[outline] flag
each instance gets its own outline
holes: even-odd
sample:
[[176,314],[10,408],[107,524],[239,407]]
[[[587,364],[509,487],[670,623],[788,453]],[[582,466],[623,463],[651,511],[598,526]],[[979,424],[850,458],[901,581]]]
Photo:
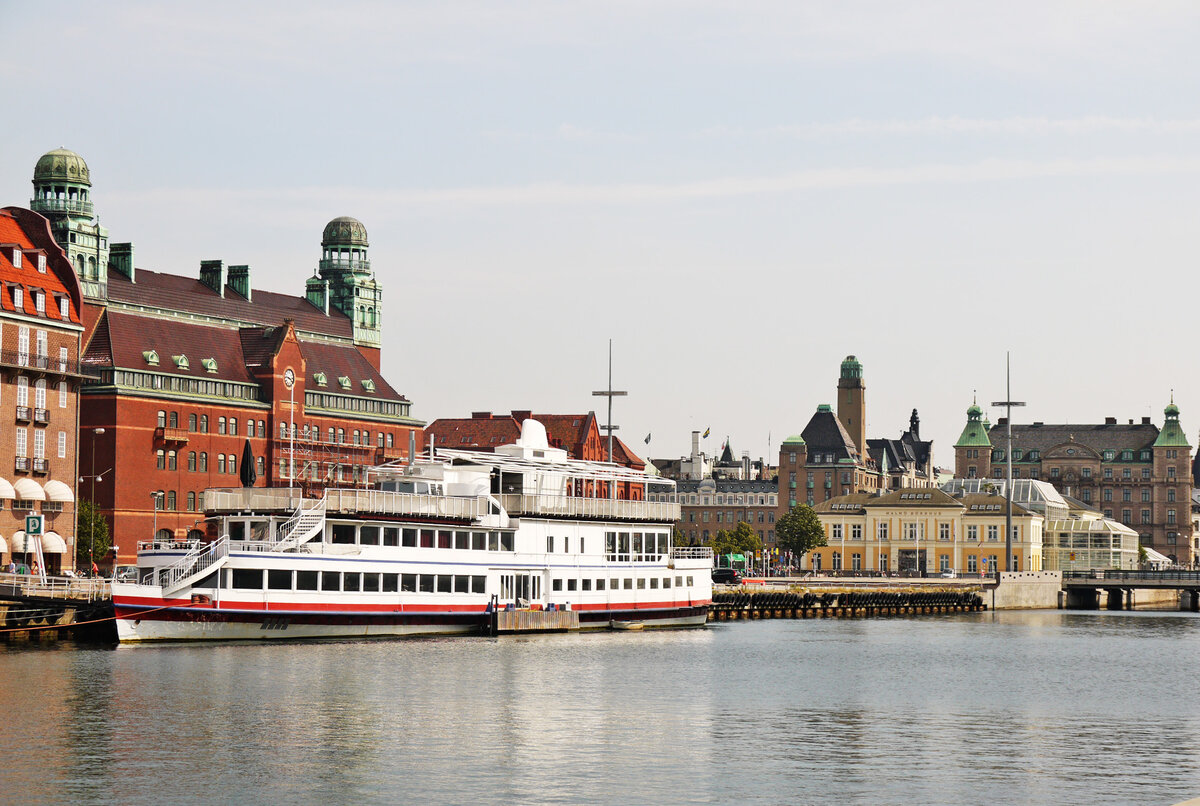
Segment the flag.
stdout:
[[711,428],[706,428],[702,436],[704,438],[708,438],[709,434],[710,434]]
[[650,443],[651,439],[651,435],[652,434],[648,433],[644,441],[647,445]]

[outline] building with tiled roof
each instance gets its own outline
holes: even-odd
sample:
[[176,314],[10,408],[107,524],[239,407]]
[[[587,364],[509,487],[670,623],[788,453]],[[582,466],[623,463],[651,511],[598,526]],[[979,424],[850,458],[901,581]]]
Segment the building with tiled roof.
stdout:
[[[80,469],[77,459],[80,375],[79,356],[83,326],[81,316],[82,292],[73,268],[63,249],[56,243],[45,218],[28,210],[12,207],[0,209],[0,387],[0,413],[11,436],[0,441],[0,506],[0,540],[0,566],[12,562],[32,568],[40,555],[42,568],[53,573],[74,568],[76,555],[75,502]],[[26,515],[44,515],[44,534],[39,538],[25,533]]]
[[[1097,424],[1011,424],[1013,479],[1038,479],[1051,483],[1063,493],[1138,532],[1140,543],[1167,556],[1172,562],[1191,566],[1200,561],[1200,539],[1192,526],[1191,508],[1193,473],[1192,452],[1179,420],[1179,408],[1172,402],[1164,408],[1164,421],[1161,429],[1147,417],[1122,423],[1112,416]],[[987,425],[977,404],[967,409],[967,422],[955,447],[957,477],[965,479],[980,478],[1003,479],[1007,474],[1006,422],[1002,417],[993,428]]]
[[253,288],[250,267],[205,259],[194,276],[136,268],[132,243],[111,243],[95,217],[90,172],[80,155],[61,149],[44,154],[35,169],[32,208],[43,215],[78,278],[76,311],[84,331],[82,436],[97,465],[114,471],[99,475],[90,493],[109,522],[122,559],[132,558],[138,541],[204,537],[202,491],[212,487],[296,485],[312,495],[329,485],[366,485],[369,466],[407,456],[411,435],[419,435],[423,423],[411,417],[411,402],[381,375],[382,291],[369,262],[367,229],[353,217],[336,217],[323,228],[315,275],[297,279],[301,294],[290,295]]
[[811,504],[861,491],[871,492],[936,486],[937,480],[932,461],[932,442],[919,437],[919,417],[915,408],[912,412],[908,429],[897,439],[866,439],[865,434],[865,383],[862,363],[851,354],[840,365],[837,412],[830,404],[820,404],[801,433],[788,438],[780,447],[778,482],[780,499],[790,507],[802,502]]
[[672,487],[665,484],[658,488],[652,485],[648,495],[651,500],[679,502],[681,519],[675,524],[675,530],[690,545],[709,545],[718,531],[735,529],[739,523],[748,523],[768,549],[775,545],[775,522],[779,513],[776,482],[772,481],[729,478],[708,478],[699,480],[681,480]]

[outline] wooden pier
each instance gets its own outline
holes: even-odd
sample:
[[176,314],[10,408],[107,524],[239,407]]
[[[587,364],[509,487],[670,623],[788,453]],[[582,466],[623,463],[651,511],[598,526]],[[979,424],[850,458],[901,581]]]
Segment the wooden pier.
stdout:
[[855,592],[829,592],[751,591],[715,592],[709,612],[709,621],[778,618],[804,619],[815,618],[849,618],[928,615],[950,613],[977,612],[987,609],[982,598],[976,591],[923,591],[901,592],[877,591]]

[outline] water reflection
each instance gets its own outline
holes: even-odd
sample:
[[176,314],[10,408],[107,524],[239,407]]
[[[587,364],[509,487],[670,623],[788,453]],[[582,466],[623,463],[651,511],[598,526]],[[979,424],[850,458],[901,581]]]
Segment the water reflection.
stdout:
[[312,644],[141,647],[116,651],[5,651],[0,656],[5,681],[0,706],[9,716],[10,750],[0,775],[0,791],[29,803],[291,802],[752,803],[1173,802],[1195,794],[1200,782],[1200,712],[1189,691],[1200,653],[1200,620],[1190,614],[1033,612],[903,619],[748,622],[692,632]]

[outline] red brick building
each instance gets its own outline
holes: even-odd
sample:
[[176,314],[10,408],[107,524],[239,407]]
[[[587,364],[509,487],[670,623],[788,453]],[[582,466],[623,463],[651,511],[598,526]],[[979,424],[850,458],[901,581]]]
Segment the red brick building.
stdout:
[[330,485],[366,485],[369,466],[407,456],[410,433],[419,434],[423,423],[410,417],[410,402],[381,376],[381,289],[371,269],[366,228],[352,217],[335,218],[323,230],[317,272],[305,282],[303,295],[285,295],[251,288],[250,266],[203,260],[197,278],[135,268],[133,244],[109,244],[107,231],[95,224],[89,170],[78,154],[60,149],[44,155],[35,167],[33,208],[50,218],[50,229],[83,282],[75,282],[85,324],[80,431],[85,468],[95,467],[83,488],[108,520],[122,561],[133,559],[139,540],[194,538],[200,532],[205,488],[244,486],[252,469],[255,486],[297,486],[313,494]]
[[79,353],[83,328],[80,315],[81,288],[70,262],[53,238],[46,219],[28,210],[12,207],[0,209],[0,418],[11,436],[0,440],[0,561],[32,565],[37,554],[33,539],[25,537],[25,516],[43,513],[45,524],[41,545],[46,570],[54,573],[74,567],[76,523],[75,510],[79,405]]
[[[569,458],[600,462],[608,461],[608,437],[601,434],[595,413],[562,415],[535,414],[530,410],[515,410],[510,414],[494,414],[490,412],[473,412],[470,418],[439,418],[425,428],[423,447],[483,450],[493,450],[499,445],[514,443],[520,435],[522,421],[533,418],[545,426],[551,447],[567,450]],[[645,462],[618,438],[613,436],[613,462],[640,471],[645,470]],[[645,495],[644,485],[631,485],[619,483],[616,497],[624,499],[642,499]],[[576,495],[603,497],[607,495],[605,489],[594,489],[589,483],[575,491]]]

